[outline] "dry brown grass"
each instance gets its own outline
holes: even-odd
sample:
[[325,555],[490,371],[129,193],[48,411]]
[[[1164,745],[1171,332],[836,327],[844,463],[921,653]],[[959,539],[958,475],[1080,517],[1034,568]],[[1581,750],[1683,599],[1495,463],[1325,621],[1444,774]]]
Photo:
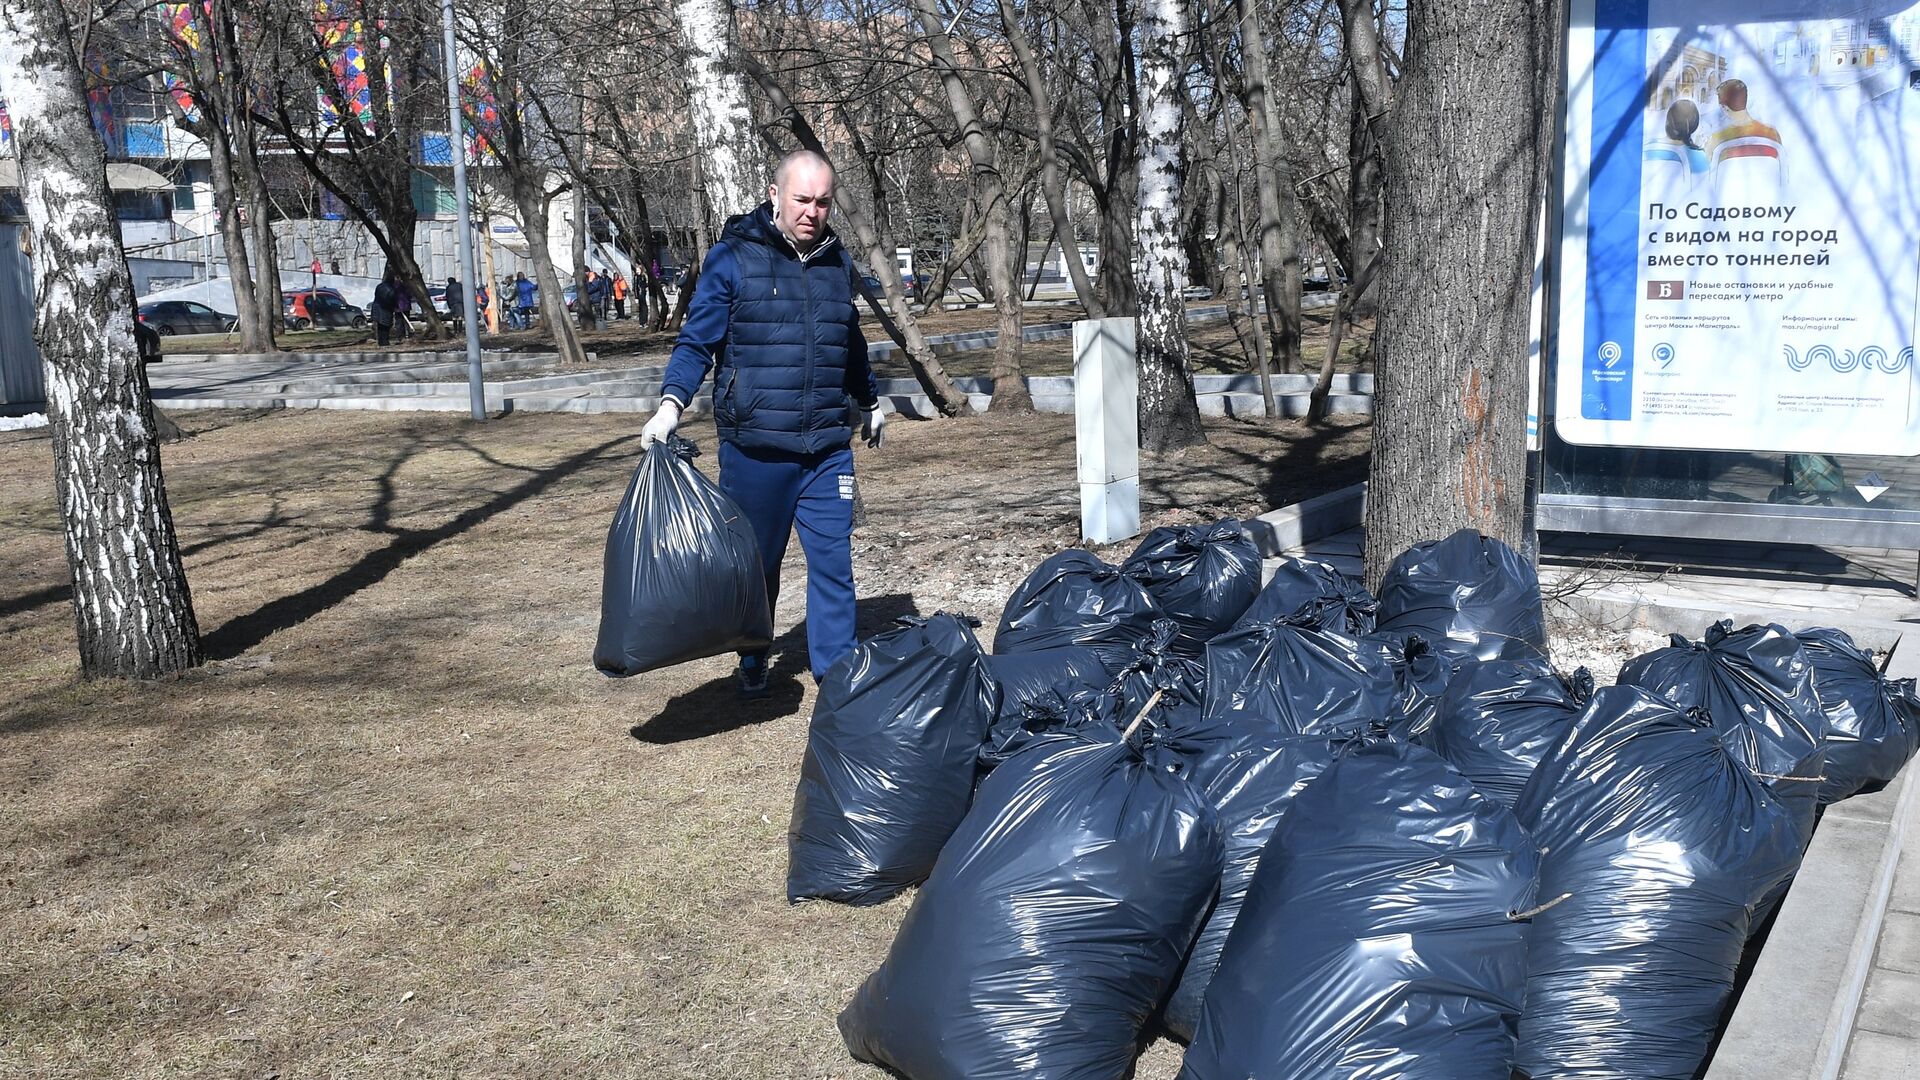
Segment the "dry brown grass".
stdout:
[[[777,620],[785,649],[772,701],[740,706],[720,658],[612,682],[590,668],[603,533],[637,451],[637,421],[624,417],[520,416],[479,426],[437,414],[306,413],[181,415],[193,438],[165,449],[168,479],[201,623],[216,661],[180,680],[148,685],[77,682],[45,432],[0,435],[0,784],[7,793],[0,863],[0,1075],[42,1077],[817,1077],[878,1075],[846,1057],[833,1017],[884,953],[906,901],[867,910],[784,903],[785,828],[812,695],[795,634],[798,589]],[[1020,575],[1076,533],[1070,417],[894,424],[886,451],[858,451],[870,521],[855,535],[865,634],[904,610],[966,609],[989,618]],[[1211,423],[1214,445],[1148,467],[1150,521],[1250,512],[1358,478],[1365,430]],[[1178,1057],[1165,1043],[1149,1052],[1140,1075],[1170,1077]]]

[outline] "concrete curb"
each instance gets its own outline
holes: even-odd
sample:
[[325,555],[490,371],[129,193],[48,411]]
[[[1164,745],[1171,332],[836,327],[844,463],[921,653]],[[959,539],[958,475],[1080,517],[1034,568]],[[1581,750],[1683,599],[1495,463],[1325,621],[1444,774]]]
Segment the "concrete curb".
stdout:
[[1288,550],[1303,548],[1306,544],[1360,526],[1363,520],[1366,484],[1362,482],[1260,515],[1244,523],[1264,559],[1276,557]]

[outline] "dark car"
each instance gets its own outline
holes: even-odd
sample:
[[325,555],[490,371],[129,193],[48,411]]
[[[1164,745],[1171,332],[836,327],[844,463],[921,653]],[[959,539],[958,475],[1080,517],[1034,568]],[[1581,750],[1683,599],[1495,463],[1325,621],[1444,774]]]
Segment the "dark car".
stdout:
[[[283,313],[288,327],[297,330],[313,328],[364,328],[367,322],[364,310],[346,302],[337,291],[326,288],[315,290],[299,290],[283,293]],[[304,295],[307,315],[303,317],[294,314],[294,299]]]
[[201,303],[190,301],[161,301],[140,305],[138,309],[139,321],[151,326],[159,335],[228,333],[238,324],[236,316],[219,312]]

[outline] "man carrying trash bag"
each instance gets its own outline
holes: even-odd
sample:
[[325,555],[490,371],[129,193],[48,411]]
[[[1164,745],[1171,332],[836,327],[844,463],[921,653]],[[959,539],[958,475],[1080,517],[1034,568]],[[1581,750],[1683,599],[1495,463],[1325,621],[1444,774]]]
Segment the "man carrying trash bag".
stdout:
[[[730,221],[704,261],[663,381],[660,407],[643,430],[643,446],[669,437],[707,375],[712,372],[722,488],[750,520],[758,540],[770,607],[778,593],[780,567],[792,532],[797,526],[808,565],[807,632],[810,667],[816,681],[855,645],[855,601],[850,542],[856,493],[850,434],[857,405],[862,436],[877,449],[884,422],[856,308],[851,257],[826,225],[835,184],[832,165],[818,153],[797,150],[780,161],[766,202],[751,213]],[[741,654],[737,681],[743,698],[768,694],[768,654],[762,651]]]

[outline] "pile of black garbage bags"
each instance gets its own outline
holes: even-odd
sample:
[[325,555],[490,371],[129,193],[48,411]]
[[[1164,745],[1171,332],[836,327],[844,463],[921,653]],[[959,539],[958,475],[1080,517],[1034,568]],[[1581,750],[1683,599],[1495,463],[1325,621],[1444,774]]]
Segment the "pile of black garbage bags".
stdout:
[[1721,626],[1632,661],[1612,688],[1552,666],[1535,571],[1506,545],[1469,531],[1412,548],[1393,563],[1377,597],[1327,564],[1286,560],[1263,586],[1261,557],[1238,522],[1156,530],[1118,567],[1078,549],[1049,557],[1010,597],[987,651],[970,619],[942,612],[863,642],[822,683],[791,823],[789,899],[874,904],[918,886],[889,954],[838,1018],[850,1053],[912,1080],[1129,1077],[1143,1043],[1162,1030],[1188,1043],[1182,1078],[1690,1078],[1698,1072],[1724,1014],[1747,939],[1792,881],[1821,805],[1886,784],[1920,745],[1920,699],[1839,631]]

